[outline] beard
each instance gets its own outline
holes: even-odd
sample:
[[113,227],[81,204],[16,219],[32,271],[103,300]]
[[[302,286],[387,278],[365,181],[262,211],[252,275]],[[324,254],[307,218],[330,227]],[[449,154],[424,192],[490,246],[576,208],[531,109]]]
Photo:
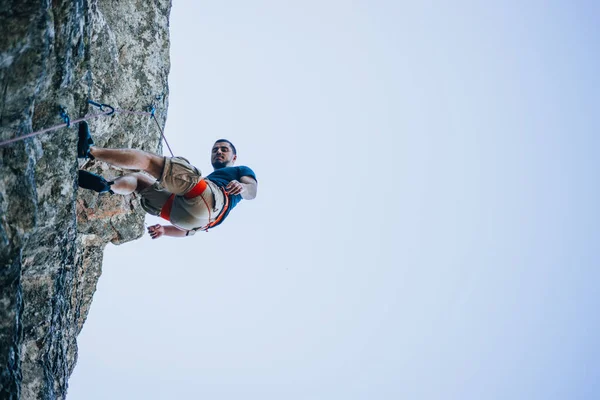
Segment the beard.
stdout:
[[212,162],[212,165],[214,169],[221,169],[226,167],[227,166],[227,162],[226,161],[222,161],[219,160]]

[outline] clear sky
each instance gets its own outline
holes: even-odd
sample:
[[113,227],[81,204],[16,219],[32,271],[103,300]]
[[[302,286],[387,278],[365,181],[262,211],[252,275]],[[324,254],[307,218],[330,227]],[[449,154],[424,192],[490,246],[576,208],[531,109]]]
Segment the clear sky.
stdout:
[[238,147],[238,164],[252,167],[260,181],[257,199],[240,203],[222,227],[188,238],[143,239],[117,247],[109,245],[89,318],[79,338],[79,362],[70,381],[69,399],[254,399],[267,400],[344,399],[597,399],[600,395],[599,197],[598,183],[600,63],[599,8],[593,1],[260,1],[199,2],[174,0],[171,18],[170,104],[166,133],[172,148],[208,174],[210,148],[216,138],[227,137]]

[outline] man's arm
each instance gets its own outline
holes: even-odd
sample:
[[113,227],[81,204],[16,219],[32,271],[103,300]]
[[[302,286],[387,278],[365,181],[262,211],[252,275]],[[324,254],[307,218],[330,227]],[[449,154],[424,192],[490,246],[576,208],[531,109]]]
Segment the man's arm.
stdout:
[[249,176],[241,176],[240,181],[232,180],[226,187],[227,193],[234,195],[241,194],[242,198],[247,200],[251,200],[255,198],[257,194],[257,181]]
[[257,181],[251,177],[249,176],[242,176],[240,179],[243,186],[244,186],[244,190],[241,194],[243,199],[250,200],[254,199],[256,197],[257,193]]
[[183,237],[187,236],[188,231],[184,230],[172,225],[168,225],[164,226],[159,224],[148,227],[148,232],[153,240],[164,235],[174,237]]

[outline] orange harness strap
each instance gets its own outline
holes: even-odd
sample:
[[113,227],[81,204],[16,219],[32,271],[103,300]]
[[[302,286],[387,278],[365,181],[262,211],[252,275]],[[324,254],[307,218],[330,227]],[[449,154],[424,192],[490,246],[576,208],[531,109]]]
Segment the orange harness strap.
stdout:
[[171,194],[167,201],[163,206],[160,212],[160,217],[168,221],[170,221],[170,216],[173,203],[175,196],[175,194]]
[[[210,222],[211,216],[211,210],[208,204],[204,198],[202,198],[209,212],[209,224],[199,229],[208,231],[208,229],[213,227],[219,223],[222,219],[229,206],[229,199],[226,191],[222,188],[220,188],[223,192],[225,198],[225,202],[223,208],[217,217],[214,222]],[[191,199],[202,195],[202,194],[209,186],[203,178],[199,183],[195,185],[192,189],[183,195],[184,198]],[[168,221],[169,221],[173,203],[176,195],[171,193],[171,195],[163,206],[160,213],[160,217]]]
[[213,227],[220,223],[229,207],[229,197],[227,191],[223,188],[219,188],[222,190],[224,197],[225,200],[224,205],[221,211],[217,217],[213,222],[208,224],[204,230],[208,231],[208,229]]
[[204,179],[201,179],[199,183],[195,185],[192,189],[183,195],[183,197],[187,199],[191,199],[199,196],[207,189],[208,185]]

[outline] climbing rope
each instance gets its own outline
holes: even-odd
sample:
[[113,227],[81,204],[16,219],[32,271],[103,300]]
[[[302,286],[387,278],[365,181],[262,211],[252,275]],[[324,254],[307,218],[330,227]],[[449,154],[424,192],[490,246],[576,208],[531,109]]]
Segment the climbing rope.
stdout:
[[139,115],[146,115],[153,118],[161,134],[161,136],[167,145],[168,149],[173,157],[173,153],[165,137],[164,132],[155,115],[155,107],[152,107],[150,112],[116,109],[109,105],[95,102],[91,100],[87,100],[88,103],[99,108],[101,112],[87,115],[84,117],[71,121],[69,116],[65,108],[61,106],[59,112],[65,123],[51,127],[3,141],[0,141],[0,147],[19,141],[42,134],[54,131],[65,127],[69,128],[72,124],[76,124],[83,121],[105,116],[113,115],[115,113]]

